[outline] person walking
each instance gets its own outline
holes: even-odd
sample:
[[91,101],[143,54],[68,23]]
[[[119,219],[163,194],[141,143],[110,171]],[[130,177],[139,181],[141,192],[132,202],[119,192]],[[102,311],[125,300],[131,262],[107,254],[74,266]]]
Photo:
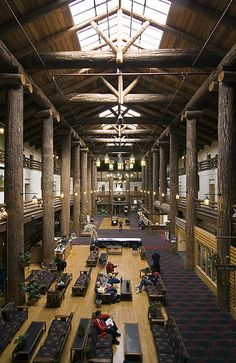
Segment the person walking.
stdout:
[[121,218],[119,221],[119,230],[122,231],[123,225],[123,221]]

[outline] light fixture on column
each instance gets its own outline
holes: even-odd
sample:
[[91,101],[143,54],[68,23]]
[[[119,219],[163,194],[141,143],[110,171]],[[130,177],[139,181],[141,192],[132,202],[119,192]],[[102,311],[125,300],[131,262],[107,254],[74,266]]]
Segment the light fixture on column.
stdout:
[[111,161],[109,163],[109,170],[114,170],[114,163],[115,162]]
[[101,162],[99,157],[97,157],[96,162],[96,166],[99,167],[101,166]]
[[176,200],[179,200],[180,198],[179,194],[176,194]]
[[145,166],[146,164],[146,162],[144,158],[142,158],[141,161],[141,166]]
[[31,198],[32,204],[36,204],[34,205],[38,204],[38,199],[36,195],[38,193],[32,192],[23,192],[20,194],[25,195],[29,195],[29,194],[33,195],[32,200]]
[[134,164],[135,162],[135,158],[133,152],[130,157],[130,163]]
[[161,195],[163,198],[165,195],[165,193],[162,192]]
[[106,152],[105,158],[104,156],[104,160],[105,164],[109,164],[110,161],[109,156]]
[[60,195],[60,198],[63,199],[64,198],[64,194],[63,191]]
[[124,161],[120,153],[118,155],[117,165],[117,169],[119,170],[123,170],[124,168]]
[[204,205],[209,206],[210,202],[210,200],[208,196],[211,195],[217,195],[219,198],[222,194],[219,192],[217,193],[208,193],[204,194],[205,196],[203,203],[204,201]]

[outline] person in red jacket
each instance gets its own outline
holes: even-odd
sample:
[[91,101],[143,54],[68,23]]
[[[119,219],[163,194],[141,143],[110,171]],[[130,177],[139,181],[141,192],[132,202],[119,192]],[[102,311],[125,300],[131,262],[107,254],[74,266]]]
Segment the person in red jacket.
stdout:
[[111,273],[116,275],[119,273],[114,271],[114,270],[117,266],[118,268],[118,266],[111,263],[112,262],[107,262],[106,269],[107,276],[110,272]]
[[119,341],[115,338],[122,336],[120,335],[122,334],[118,333],[118,328],[111,316],[107,314],[102,314],[100,310],[97,310],[94,315],[93,323],[95,326],[98,332],[98,334],[103,336],[107,334],[111,334],[113,339],[113,344],[119,345]]

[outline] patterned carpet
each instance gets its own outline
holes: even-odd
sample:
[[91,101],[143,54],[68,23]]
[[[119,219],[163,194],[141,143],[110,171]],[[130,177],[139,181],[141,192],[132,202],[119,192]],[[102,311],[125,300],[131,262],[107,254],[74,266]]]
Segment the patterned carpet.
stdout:
[[[167,314],[175,317],[177,323],[190,357],[189,363],[236,363],[236,322],[229,313],[225,313],[220,311],[217,305],[215,296],[203,282],[199,278],[195,273],[186,269],[183,261],[177,253],[170,252],[170,244],[164,240],[164,236],[152,233],[149,233],[145,230],[138,230],[137,217],[130,217],[131,224],[129,230],[105,230],[99,229],[99,237],[140,237],[147,252],[147,259],[150,265],[153,248],[157,249],[161,257],[161,274],[167,290]],[[76,243],[85,244],[89,243],[90,239],[81,236]],[[95,218],[98,227],[102,221],[102,217]]]

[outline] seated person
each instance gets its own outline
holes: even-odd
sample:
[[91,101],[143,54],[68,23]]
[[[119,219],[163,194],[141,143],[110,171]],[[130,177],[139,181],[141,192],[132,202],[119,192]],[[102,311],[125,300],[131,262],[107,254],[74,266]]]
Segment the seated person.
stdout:
[[109,274],[109,273],[116,274],[117,276],[118,272],[115,272],[114,269],[119,266],[115,265],[108,261],[106,267],[106,273]]
[[100,310],[97,310],[95,313],[93,321],[93,323],[97,330],[98,334],[103,336],[107,334],[111,334],[113,339],[112,342],[114,344],[119,345],[119,341],[115,338],[122,336],[120,335],[122,334],[118,333],[118,328],[111,316],[107,314],[102,314]]
[[155,285],[158,279],[159,275],[159,273],[157,272],[149,272],[141,278],[140,282],[136,287],[136,293],[141,293],[142,291],[143,286],[151,285]]
[[111,301],[112,303],[119,302],[120,300],[120,296],[117,292],[117,289],[110,284],[108,283],[102,285],[99,281],[96,283],[96,287],[95,289],[96,293],[100,294],[109,293],[111,294]]

